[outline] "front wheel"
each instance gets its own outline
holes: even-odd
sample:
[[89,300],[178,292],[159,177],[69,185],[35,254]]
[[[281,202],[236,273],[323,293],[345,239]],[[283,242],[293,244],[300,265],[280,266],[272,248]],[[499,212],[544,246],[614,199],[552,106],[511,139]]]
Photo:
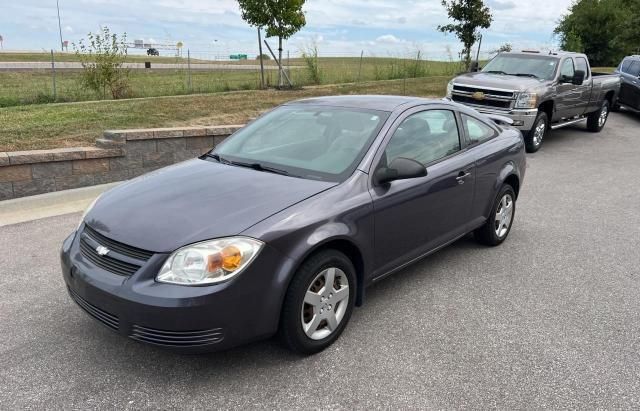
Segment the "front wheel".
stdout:
[[599,110],[588,115],[587,122],[587,129],[592,132],[600,132],[604,127],[608,119],[609,113],[610,104],[608,100],[604,100]]
[[546,113],[541,111],[538,115],[531,130],[527,134],[525,137],[525,148],[528,153],[532,153],[537,152],[540,148],[542,144],[547,132],[549,128],[549,121],[548,117]]
[[480,243],[491,246],[496,246],[502,243],[507,237],[511,228],[515,214],[516,200],[516,196],[513,189],[509,184],[504,184],[497,195],[490,215],[485,224],[474,232],[475,237]]
[[334,250],[325,250],[314,255],[305,261],[295,275],[287,291],[282,311],[280,327],[280,335],[285,345],[293,351],[308,355],[321,351],[337,340],[349,321],[355,302],[356,281],[355,270],[351,261],[341,252]]

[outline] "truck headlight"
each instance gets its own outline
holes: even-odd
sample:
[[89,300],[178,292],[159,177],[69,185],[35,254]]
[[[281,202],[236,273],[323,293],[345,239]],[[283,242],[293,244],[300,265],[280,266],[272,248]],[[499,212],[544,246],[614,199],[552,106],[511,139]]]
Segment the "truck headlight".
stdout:
[[453,86],[454,88],[453,80],[447,84],[446,93],[446,98],[450,99],[452,98]]
[[524,109],[532,109],[537,107],[537,93],[530,93],[522,92],[519,93],[516,101],[515,108]]
[[155,279],[159,282],[183,285],[207,285],[225,281],[237,275],[245,269],[257,255],[264,243],[255,239],[244,237],[228,237],[194,244],[182,248],[174,252],[166,261]]

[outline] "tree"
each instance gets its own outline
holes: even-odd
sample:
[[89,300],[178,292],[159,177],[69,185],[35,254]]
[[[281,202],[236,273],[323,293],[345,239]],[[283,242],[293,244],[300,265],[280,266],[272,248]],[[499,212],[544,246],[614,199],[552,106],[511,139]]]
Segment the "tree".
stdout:
[[85,44],[85,40],[81,39],[78,44],[72,44],[83,68],[81,80],[83,86],[94,91],[104,99],[108,90],[114,100],[128,96],[129,90],[129,70],[123,67],[127,54],[126,33],[119,37],[115,34],[111,34],[107,27],[102,27],[100,34],[88,33],[87,38],[88,44]]
[[279,86],[283,86],[282,65],[282,45],[283,39],[287,39],[300,30],[306,23],[304,12],[301,10],[306,0],[237,0],[241,9],[243,19],[253,26],[266,28],[266,33],[267,37],[278,37],[279,45],[278,49],[279,53],[278,59],[280,63],[279,78]]
[[498,53],[507,52],[511,52],[513,48],[512,44],[510,43],[505,43],[503,44],[495,50],[492,51],[492,53]]
[[443,26],[438,26],[438,30],[444,33],[454,33],[463,44],[462,55],[464,59],[466,69],[469,69],[471,62],[471,49],[480,36],[479,29],[483,28],[485,29],[489,28],[493,20],[490,9],[484,4],[483,0],[442,0],[442,5],[446,8],[449,18],[457,21]]
[[578,0],[569,8],[569,12],[561,18],[554,32],[559,36],[561,48],[566,51],[583,52],[588,56],[594,66],[616,66],[624,56],[633,52],[640,46],[640,34],[637,29],[640,24],[640,0]]

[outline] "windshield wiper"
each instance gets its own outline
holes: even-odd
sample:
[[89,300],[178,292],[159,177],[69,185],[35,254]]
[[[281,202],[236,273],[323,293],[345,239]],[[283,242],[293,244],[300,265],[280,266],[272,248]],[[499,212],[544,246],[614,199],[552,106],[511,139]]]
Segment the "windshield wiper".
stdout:
[[215,159],[217,161],[220,163],[225,164],[231,164],[231,162],[230,161],[223,158],[217,154],[208,152],[208,153],[205,154],[206,157]]
[[539,77],[533,74],[527,73],[517,73],[513,74],[510,74],[515,76],[524,77],[539,78]]
[[290,173],[285,170],[264,165],[258,162],[249,163],[249,162],[230,161],[229,164],[235,165],[237,166],[251,168],[257,171],[269,172],[282,175],[288,176]]
[[485,73],[498,74],[506,75],[509,73],[503,72],[505,71],[493,70],[488,70],[490,71],[485,71]]

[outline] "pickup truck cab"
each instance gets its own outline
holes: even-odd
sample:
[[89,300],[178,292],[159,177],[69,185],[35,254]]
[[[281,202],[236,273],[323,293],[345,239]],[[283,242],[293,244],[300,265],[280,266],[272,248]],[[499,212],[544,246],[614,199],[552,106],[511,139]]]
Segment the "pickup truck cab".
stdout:
[[505,116],[513,120],[513,126],[521,130],[525,139],[527,152],[535,152],[539,150],[548,131],[587,120],[587,129],[597,133],[604,128],[611,108],[618,96],[621,81],[619,74],[604,74],[592,72],[586,55],[577,53],[561,52],[547,54],[533,51],[499,53],[479,72],[462,74],[451,81],[447,88],[447,98],[471,107],[484,114]]
[[635,111],[640,111],[640,55],[636,55],[625,57],[615,72],[620,75],[622,80],[620,92],[617,102],[612,109],[617,110],[620,105]]

